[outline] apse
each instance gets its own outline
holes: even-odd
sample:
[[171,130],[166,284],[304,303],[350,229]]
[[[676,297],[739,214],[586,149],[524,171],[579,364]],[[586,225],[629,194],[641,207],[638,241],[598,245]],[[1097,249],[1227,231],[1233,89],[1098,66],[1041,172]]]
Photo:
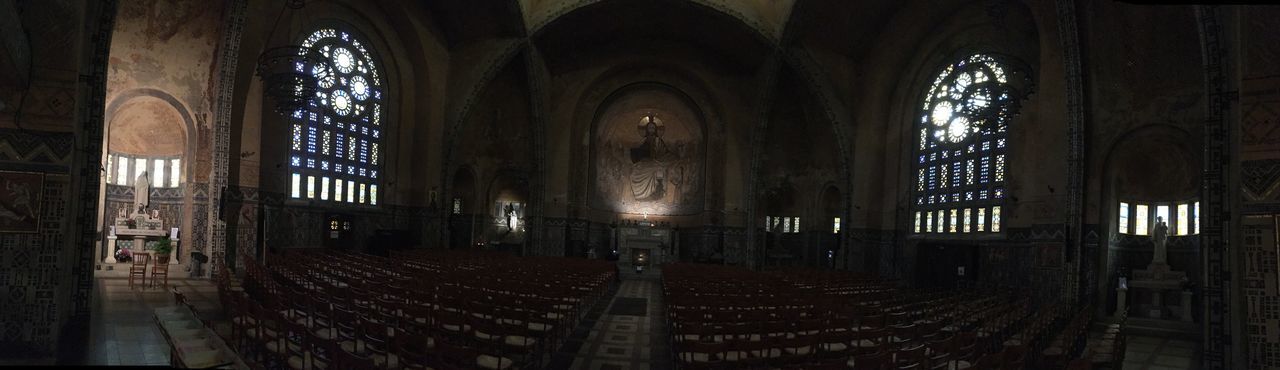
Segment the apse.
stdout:
[[617,91],[603,103],[597,114],[593,132],[592,151],[593,191],[592,206],[597,209],[635,215],[687,215],[701,212],[704,200],[703,190],[706,138],[701,111],[683,93],[667,85],[645,83],[630,86]]

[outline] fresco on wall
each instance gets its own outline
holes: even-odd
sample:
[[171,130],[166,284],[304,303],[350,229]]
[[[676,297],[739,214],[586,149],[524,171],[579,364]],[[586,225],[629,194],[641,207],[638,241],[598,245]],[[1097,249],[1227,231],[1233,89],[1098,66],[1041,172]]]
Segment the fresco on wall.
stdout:
[[621,213],[638,214],[671,215],[693,214],[701,211],[703,203],[703,184],[704,142],[700,123],[694,110],[673,93],[664,91],[642,91],[629,94],[612,102],[597,124],[597,136],[594,145],[594,207]]
[[43,189],[44,175],[39,173],[0,171],[0,232],[35,233],[39,231],[39,211],[41,189]]

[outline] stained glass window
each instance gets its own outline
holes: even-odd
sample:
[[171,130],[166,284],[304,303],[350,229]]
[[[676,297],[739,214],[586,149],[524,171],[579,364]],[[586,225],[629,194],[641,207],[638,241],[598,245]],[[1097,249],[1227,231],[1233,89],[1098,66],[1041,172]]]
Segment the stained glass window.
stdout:
[[174,188],[179,186],[181,172],[180,159],[172,158],[139,157],[131,155],[115,153],[110,153],[107,157],[106,183],[114,185],[132,186],[143,171],[148,172],[151,188]]
[[1119,212],[1118,233],[1125,234],[1129,233],[1129,204],[1127,203],[1121,202],[1119,208]]
[[1135,235],[1148,235],[1148,216],[1149,206],[1144,204],[1136,204],[1135,229]]
[[155,159],[153,162],[153,172],[150,174],[152,182],[152,186],[157,188],[166,186],[165,175],[166,161],[159,159]]
[[[333,202],[378,205],[378,196],[376,174],[381,163],[379,149],[381,116],[381,106],[384,102],[382,80],[377,59],[372,55],[369,44],[361,37],[348,31],[334,28],[322,28],[310,33],[302,42],[302,46],[313,48],[329,59],[332,69],[319,83],[319,88],[309,108],[293,113],[290,149],[290,171],[293,178],[291,196],[295,198],[307,198]],[[331,182],[333,197],[328,196]],[[315,70],[314,74],[321,75],[323,71]]]
[[178,187],[180,180],[180,159],[170,159],[170,168],[169,187]]
[[1156,213],[1155,215],[1156,219],[1152,221],[1153,228],[1156,222],[1164,222],[1168,226],[1171,222],[1169,215],[1170,208],[1166,205],[1160,205],[1156,207]]
[[1199,203],[1198,201],[1194,203],[1193,210],[1194,215],[1191,217],[1194,221],[1193,228],[1195,234],[1199,234],[1200,228],[1200,224],[1199,222],[1201,215],[1199,211]]
[[1177,207],[1177,230],[1176,235],[1188,235],[1188,226],[1189,222],[1188,211],[1188,204],[1179,204]]
[[120,185],[127,185],[129,176],[129,160],[120,160],[116,161],[117,165],[118,172],[117,177],[115,184]]
[[[1168,202],[1154,202],[1150,204],[1136,204],[1132,206],[1126,202],[1120,202],[1118,234],[1150,235],[1158,219],[1163,220],[1168,228],[1168,235],[1173,236],[1191,235],[1198,234],[1198,202],[1188,202],[1182,203],[1175,201]],[[1133,213],[1129,213],[1131,208]]]
[[833,233],[838,233],[840,232],[841,220],[838,216],[833,219]]
[[999,216],[1007,172],[1007,127],[1011,117],[1018,111],[1018,102],[1024,95],[1018,85],[1024,82],[1014,78],[1015,71],[1009,62],[995,55],[975,54],[954,62],[939,71],[924,97],[915,126],[920,131],[917,154],[911,156],[915,173],[915,211],[925,211],[924,227],[916,227],[915,232],[957,233],[974,231],[1000,232]]

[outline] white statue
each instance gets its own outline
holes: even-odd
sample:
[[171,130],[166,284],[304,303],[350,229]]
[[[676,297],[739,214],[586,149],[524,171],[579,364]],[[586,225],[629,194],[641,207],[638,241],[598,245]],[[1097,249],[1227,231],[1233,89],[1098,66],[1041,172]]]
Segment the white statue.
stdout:
[[1168,227],[1161,217],[1156,217],[1156,220],[1152,235],[1152,239],[1154,246],[1154,254],[1152,262],[1152,265],[1166,265],[1167,250],[1166,248]]
[[145,214],[145,211],[149,204],[149,195],[150,181],[148,173],[146,171],[142,171],[140,175],[136,178],[134,186],[135,190],[134,199],[134,203],[136,208],[136,212]]

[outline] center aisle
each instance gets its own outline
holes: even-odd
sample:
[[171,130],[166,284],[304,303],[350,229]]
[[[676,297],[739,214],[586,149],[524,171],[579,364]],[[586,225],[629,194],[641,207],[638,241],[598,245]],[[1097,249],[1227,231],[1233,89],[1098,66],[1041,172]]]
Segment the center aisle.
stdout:
[[[547,369],[593,370],[632,369],[636,370],[655,369],[673,369],[666,332],[666,326],[661,299],[660,272],[654,269],[641,275],[622,272],[622,283],[610,292],[611,298],[607,305],[603,304],[596,305],[587,315],[580,327],[576,329],[560,353],[556,354]],[[573,347],[578,350],[569,357]]]

